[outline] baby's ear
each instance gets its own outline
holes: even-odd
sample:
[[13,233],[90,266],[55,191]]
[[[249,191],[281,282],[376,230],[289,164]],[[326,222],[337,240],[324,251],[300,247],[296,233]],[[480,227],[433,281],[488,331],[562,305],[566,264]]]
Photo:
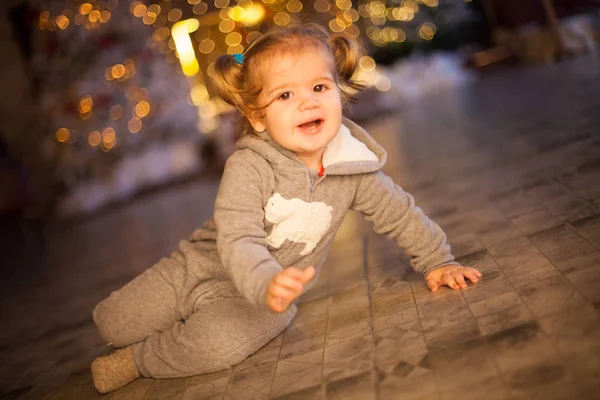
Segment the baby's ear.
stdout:
[[264,132],[266,129],[266,127],[263,121],[264,121],[264,117],[260,116],[257,112],[253,112],[250,114],[246,115],[251,125],[256,132]]

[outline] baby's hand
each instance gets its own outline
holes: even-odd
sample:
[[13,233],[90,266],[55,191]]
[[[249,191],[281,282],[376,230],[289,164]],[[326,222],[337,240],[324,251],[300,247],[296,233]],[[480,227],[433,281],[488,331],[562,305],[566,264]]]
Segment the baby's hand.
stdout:
[[468,287],[465,281],[465,277],[469,279],[471,282],[476,283],[483,274],[476,269],[469,267],[463,267],[459,265],[448,265],[450,266],[441,267],[433,270],[426,274],[425,278],[428,286],[431,292],[436,292],[440,286],[446,285],[455,290]]
[[267,294],[267,304],[272,311],[276,312],[284,312],[294,300],[300,296],[305,286],[315,275],[315,271],[314,267],[310,266],[303,270],[295,267],[288,267],[277,273],[273,278],[270,283]]

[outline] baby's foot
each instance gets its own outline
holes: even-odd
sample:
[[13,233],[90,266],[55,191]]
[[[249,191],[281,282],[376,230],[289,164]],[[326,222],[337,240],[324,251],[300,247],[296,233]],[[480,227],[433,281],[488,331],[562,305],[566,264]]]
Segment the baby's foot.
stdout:
[[129,346],[118,350],[107,356],[97,358],[92,362],[91,369],[94,386],[101,393],[107,393],[123,387],[140,376],[134,360],[133,352],[131,346]]

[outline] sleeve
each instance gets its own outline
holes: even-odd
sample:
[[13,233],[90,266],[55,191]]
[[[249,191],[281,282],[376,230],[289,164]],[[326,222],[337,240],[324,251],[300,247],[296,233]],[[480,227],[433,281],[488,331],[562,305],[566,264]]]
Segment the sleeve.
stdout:
[[217,244],[220,258],[223,265],[241,294],[253,304],[258,305],[266,305],[266,294],[272,277],[283,269],[267,249],[266,233],[264,227],[264,211],[262,203],[261,180],[259,173],[247,156],[242,153],[235,153],[227,161],[215,204],[215,221],[217,228]]
[[420,208],[415,205],[414,198],[380,171],[363,175],[357,189],[354,201],[351,208],[361,212],[367,220],[373,223],[373,229],[376,233],[385,235],[396,242],[410,257],[411,266],[417,271],[425,274],[438,267],[456,263],[450,251],[450,247],[446,242],[446,236],[440,227],[427,217]]

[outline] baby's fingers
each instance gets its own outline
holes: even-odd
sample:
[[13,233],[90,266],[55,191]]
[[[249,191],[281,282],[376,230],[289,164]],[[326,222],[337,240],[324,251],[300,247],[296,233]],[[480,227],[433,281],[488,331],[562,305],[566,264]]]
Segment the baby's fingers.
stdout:
[[300,280],[300,279],[286,275],[282,274],[277,274],[275,277],[275,283],[280,286],[284,287],[295,292],[301,292],[304,286]]
[[461,271],[452,271],[451,274],[455,281],[459,286],[461,288],[466,288],[467,286],[466,282],[465,282],[463,274],[462,275]]
[[483,275],[480,272],[472,268],[465,268],[460,272],[473,283],[478,282],[479,278]]
[[439,289],[439,285],[437,280],[432,278],[428,279],[427,280],[427,285],[429,288],[431,292],[435,292]]
[[286,310],[287,306],[283,304],[286,303],[282,298],[278,297],[274,297],[270,296],[267,300],[267,305],[275,312],[282,312]]
[[297,293],[283,286],[279,285],[273,285],[270,291],[270,295],[274,297],[278,297],[284,300],[290,300],[290,301],[296,298],[297,297]]
[[441,279],[443,284],[448,286],[453,289],[459,289],[459,287],[454,278],[448,271],[442,274],[442,278]]

